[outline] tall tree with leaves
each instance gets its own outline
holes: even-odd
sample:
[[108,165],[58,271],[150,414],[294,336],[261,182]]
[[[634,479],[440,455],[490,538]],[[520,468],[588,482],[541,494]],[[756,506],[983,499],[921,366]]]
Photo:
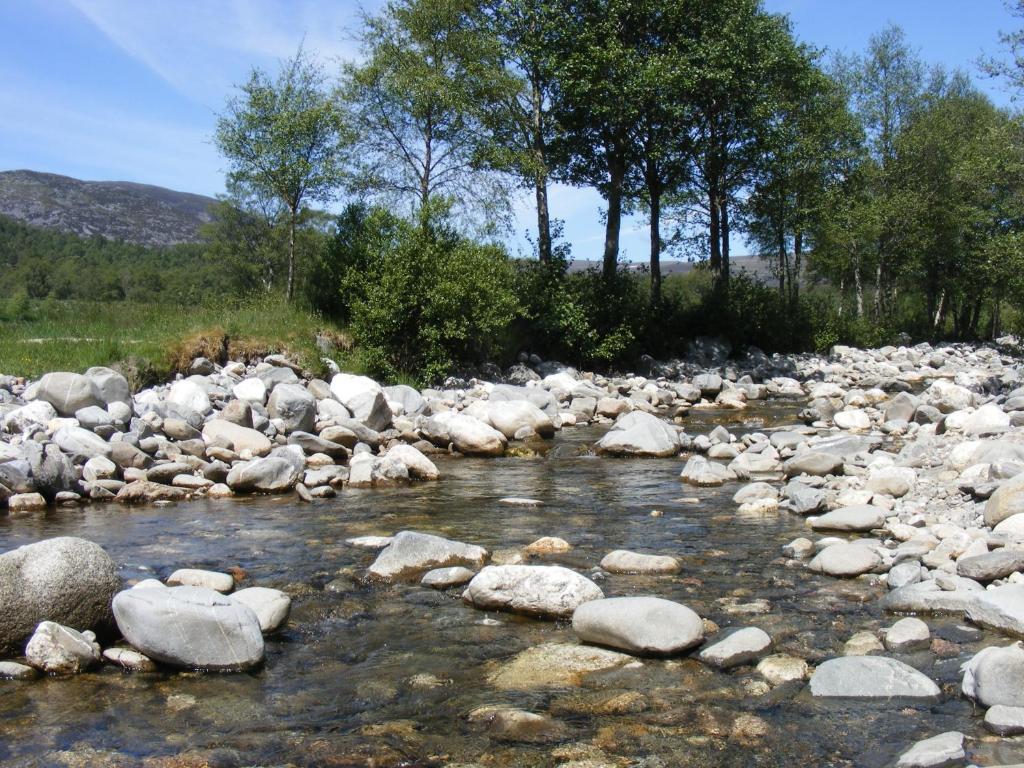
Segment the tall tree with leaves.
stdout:
[[426,228],[437,206],[454,208],[464,221],[492,223],[508,210],[508,194],[497,175],[487,171],[485,118],[494,103],[505,100],[519,86],[502,67],[501,48],[493,35],[483,33],[480,4],[469,0],[392,0],[379,15],[365,17],[362,38],[364,63],[345,67],[342,96],[357,134],[357,189],[388,203],[405,202]]
[[240,93],[229,100],[226,111],[218,118],[215,139],[216,145],[229,164],[229,184],[248,189],[256,196],[278,200],[287,213],[288,232],[286,297],[291,300],[294,294],[296,269],[295,258],[296,229],[303,204],[314,201],[325,202],[333,197],[343,177],[344,155],[348,139],[341,115],[325,85],[325,73],[301,48],[293,58],[285,62],[275,80],[257,68],[239,89]]

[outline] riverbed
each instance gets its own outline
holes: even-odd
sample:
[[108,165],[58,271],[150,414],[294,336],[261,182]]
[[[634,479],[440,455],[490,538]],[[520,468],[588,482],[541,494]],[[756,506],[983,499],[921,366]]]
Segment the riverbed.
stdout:
[[[817,663],[839,654],[852,633],[893,623],[876,606],[886,587],[870,578],[839,580],[813,574],[782,557],[781,545],[808,532],[802,518],[785,512],[743,517],[731,499],[741,482],[707,490],[684,485],[678,478],[684,459],[628,460],[578,455],[604,433],[597,426],[563,430],[534,455],[494,459],[436,458],[443,480],[388,489],[346,490],[334,499],[303,505],[293,498],[254,497],[132,509],[103,504],[0,519],[0,551],[53,536],[78,536],[97,542],[121,565],[124,579],[164,578],[179,567],[244,570],[243,585],[282,588],[294,598],[291,617],[285,628],[268,639],[266,664],[250,674],[127,674],[110,666],[71,678],[0,683],[0,760],[4,765],[419,766],[477,764],[491,766],[885,766],[917,740],[953,729],[983,739],[981,717],[959,693],[959,667],[976,649],[1006,640],[966,628],[954,617],[927,617],[933,634],[955,651],[945,658],[926,650],[901,657],[942,686],[943,698],[934,704],[829,702],[813,701],[800,681],[770,689],[750,666],[722,673],[691,658],[649,659],[569,684],[501,691],[486,678],[518,652],[543,643],[577,643],[569,625],[476,610],[462,603],[459,589],[441,592],[414,584],[370,585],[361,579],[376,553],[346,544],[346,539],[415,529],[481,545],[495,552],[520,549],[541,536],[558,536],[573,544],[570,552],[533,561],[561,564],[595,577],[596,564],[612,549],[676,556],[684,566],[675,576],[606,575],[598,582],[607,596],[654,595],[684,603],[723,629],[756,625],[772,635],[775,650]],[[483,705],[505,705],[549,715],[566,727],[562,739],[542,744],[496,740],[466,715]],[[684,426],[693,435],[724,422],[734,434],[795,424],[801,403],[778,401],[742,412],[694,411]],[[1024,762],[1024,747],[1004,739],[971,744],[975,760]],[[510,496],[542,500],[540,507],[511,506],[498,500]]]

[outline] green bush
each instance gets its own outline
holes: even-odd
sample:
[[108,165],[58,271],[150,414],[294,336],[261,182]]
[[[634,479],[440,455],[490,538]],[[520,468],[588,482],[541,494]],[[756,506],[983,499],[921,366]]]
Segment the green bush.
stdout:
[[438,381],[458,366],[486,361],[501,351],[509,323],[519,312],[518,302],[511,288],[515,274],[502,248],[472,242],[442,224],[425,227],[391,219],[386,236],[368,238],[371,246],[361,261],[350,264],[342,277],[341,291],[348,308],[354,340],[362,350],[361,361],[370,373],[392,379],[414,374],[422,381]]

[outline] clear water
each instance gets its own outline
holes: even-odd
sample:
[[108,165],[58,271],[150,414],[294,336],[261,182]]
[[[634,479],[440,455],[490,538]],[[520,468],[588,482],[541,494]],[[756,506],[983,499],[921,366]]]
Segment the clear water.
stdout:
[[[787,566],[779,547],[805,531],[802,519],[787,514],[741,517],[730,499],[738,485],[701,490],[679,483],[682,460],[617,460],[575,455],[567,458],[439,459],[442,482],[387,490],[347,491],[334,500],[304,506],[289,498],[258,498],[131,510],[109,505],[55,511],[43,516],[0,517],[0,550],[62,534],[98,541],[123,567],[124,578],[165,577],[177,567],[246,570],[246,584],[283,588],[295,597],[287,629],[269,639],[266,665],[250,675],[126,674],[110,667],[72,678],[0,683],[0,760],[4,765],[229,766],[431,766],[435,765],[552,766],[574,759],[596,759],[589,765],[682,766],[885,766],[915,741],[953,728],[979,738],[969,746],[978,762],[1021,762],[1024,748],[1012,740],[985,739],[980,713],[958,695],[959,665],[978,648],[1001,638],[966,639],[954,617],[928,619],[934,634],[956,642],[953,658],[940,659],[925,651],[904,658],[940,682],[943,700],[931,705],[828,703],[811,700],[802,684],[789,684],[765,693],[751,667],[718,673],[691,659],[646,659],[641,667],[590,676],[580,687],[506,693],[488,685],[486,674],[520,651],[543,642],[576,643],[569,625],[477,611],[461,603],[458,590],[438,592],[412,584],[366,585],[359,578],[376,554],[345,545],[345,538],[415,529],[476,543],[494,550],[519,548],[544,535],[565,537],[575,548],[566,555],[546,559],[588,572],[611,549],[624,548],[678,556],[685,565],[679,576],[610,576],[600,583],[607,596],[651,594],[683,602],[724,628],[756,624],[771,634],[779,651],[819,662],[838,653],[853,632],[889,624],[875,606],[883,588],[860,581],[836,581]],[[562,743],[539,745],[495,741],[465,715],[484,704],[509,705],[552,715],[569,728]],[[686,428],[697,433],[723,421],[734,431],[795,423],[796,404],[776,404],[745,413],[695,412]],[[629,691],[643,694],[641,711],[601,715],[602,703]],[[561,432],[553,445],[590,446],[602,432],[591,427]],[[543,499],[541,508],[514,507],[497,503],[504,495]]]

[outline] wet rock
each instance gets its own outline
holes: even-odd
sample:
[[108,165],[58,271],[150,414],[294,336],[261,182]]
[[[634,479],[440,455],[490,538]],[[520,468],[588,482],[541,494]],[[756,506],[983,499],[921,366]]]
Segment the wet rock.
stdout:
[[371,578],[387,581],[433,569],[460,565],[475,569],[482,567],[489,554],[485,548],[428,534],[412,531],[402,531],[394,536],[389,544],[380,553],[368,571]]
[[593,600],[581,604],[572,615],[573,630],[585,642],[601,645],[636,654],[673,654],[682,652],[699,644],[703,638],[703,625],[699,616],[689,608],[681,604],[655,597],[619,597]]
[[386,458],[392,459],[406,466],[409,476],[420,480],[431,481],[439,479],[440,475],[439,471],[435,464],[421,452],[414,447],[406,444],[396,444],[387,451]]
[[884,633],[884,645],[889,651],[897,653],[904,653],[917,650],[927,649],[930,645],[930,630],[925,622],[915,617],[908,617],[898,621]]
[[135,672],[153,672],[157,670],[157,665],[145,655],[131,649],[118,647],[105,649],[102,654],[104,659],[128,671]]
[[771,647],[772,641],[769,635],[759,628],[753,627],[746,627],[733,632],[723,639],[716,642],[701,651],[699,657],[702,662],[723,669],[750,663]]
[[15,494],[9,497],[7,501],[8,510],[11,514],[38,511],[45,511],[49,505],[46,500],[40,493],[27,493]]
[[1024,649],[1020,641],[1004,647],[990,646],[981,650],[962,666],[963,677],[961,687],[963,694],[967,697],[986,707],[1001,705],[1016,707],[1024,707]]
[[273,455],[237,464],[231,469],[225,483],[235,492],[283,493],[292,489],[301,477],[302,465],[282,456]]
[[897,768],[941,768],[961,763],[966,757],[963,745],[964,739],[964,734],[956,731],[941,734],[918,742],[906,752],[900,756],[896,764]]
[[488,736],[496,740],[539,744],[555,742],[564,739],[567,734],[566,726],[546,715],[538,714],[519,709],[491,706],[485,706],[472,711],[468,716],[469,722],[485,726]]
[[285,592],[275,589],[260,587],[251,587],[234,592],[231,596],[232,601],[243,604],[249,608],[256,614],[261,630],[264,634],[272,633],[281,627],[289,616],[291,605],[291,599]]
[[12,661],[0,661],[0,679],[23,680],[30,680],[38,677],[38,671],[32,667],[27,665]]
[[523,548],[523,553],[529,555],[542,555],[555,554],[567,552],[572,549],[571,545],[563,539],[556,537],[544,536]]
[[25,648],[25,656],[30,665],[46,674],[65,675],[81,673],[100,660],[100,650],[92,632],[83,633],[51,621],[43,621],[38,626]]
[[830,531],[864,532],[883,527],[887,513],[883,509],[869,505],[860,505],[841,508],[825,514],[811,521],[811,529],[818,531]]
[[169,576],[166,582],[167,586],[190,586],[210,589],[222,593],[228,593],[234,589],[234,579],[230,574],[196,569],[178,569]]
[[708,460],[702,456],[693,456],[688,460],[679,477],[683,482],[700,487],[717,487],[736,479],[735,474],[725,466]]
[[42,541],[0,554],[0,653],[21,652],[26,639],[33,633],[40,622],[48,620],[85,630],[97,629],[109,623],[111,600],[121,584],[117,566],[101,547],[84,539],[68,537],[60,537]]
[[745,486],[735,493],[733,497],[733,502],[740,505],[765,499],[778,500],[778,492],[774,486],[765,482],[754,482]]
[[953,587],[948,589],[934,580],[912,583],[889,592],[881,601],[882,607],[889,612],[902,613],[932,612],[939,613],[962,613],[977,595],[984,592],[984,587],[972,580],[959,577],[950,577],[945,586]]
[[811,487],[797,481],[790,481],[784,489],[784,494],[787,500],[789,509],[798,514],[809,515],[824,507],[826,500],[825,493],[819,489]]
[[154,660],[182,668],[217,671],[242,670],[252,668],[263,661],[264,643],[258,617],[249,607],[211,590],[195,587],[181,586],[162,589],[134,589],[122,591],[113,598],[113,609],[119,630],[131,645]]
[[464,600],[475,607],[484,610],[501,610],[549,618],[569,618],[581,604],[604,597],[601,589],[586,577],[566,568],[554,566],[501,565],[485,567],[472,579],[463,595]]
[[542,437],[549,438],[554,436],[555,429],[550,417],[534,404],[524,400],[496,402],[489,403],[487,414],[490,424],[508,439],[512,439],[522,428],[527,427]]
[[124,485],[118,492],[116,496],[116,501],[127,504],[140,504],[153,503],[159,501],[180,501],[187,498],[189,492],[184,489],[147,481],[139,480]]
[[455,414],[446,420],[446,427],[449,438],[457,450],[464,454],[472,456],[499,456],[504,454],[507,444],[507,439],[502,433],[480,420],[464,414]]
[[809,673],[809,666],[805,660],[783,654],[767,656],[759,662],[756,668],[758,673],[762,675],[768,683],[774,686],[793,681],[805,680]]
[[667,574],[678,573],[681,569],[681,564],[675,558],[668,556],[642,554],[625,550],[615,550],[607,555],[601,560],[600,567],[610,573],[627,574]]
[[856,633],[847,640],[843,648],[843,656],[866,656],[881,653],[884,649],[883,645],[872,631],[864,630]]
[[1024,733],[1024,707],[1009,706],[997,704],[991,707],[986,711],[984,721],[986,729],[997,735],[1006,737],[1019,735]]
[[929,678],[912,667],[894,659],[875,656],[849,656],[829,660],[819,665],[811,677],[809,685],[812,696],[832,698],[861,698],[878,699],[901,698],[936,698],[941,694],[938,686]]
[[585,676],[592,673],[622,667],[635,661],[632,656],[598,647],[568,644],[546,643],[523,651],[488,675],[488,682],[498,689],[524,691],[546,688],[558,688],[579,685]]
[[813,556],[816,550],[813,542],[806,538],[800,537],[783,546],[782,551],[786,556],[795,558],[804,559]]
[[598,442],[595,447],[596,453],[610,455],[656,457],[668,457],[678,454],[680,446],[678,431],[666,422],[651,414],[639,410],[620,416],[612,427]]
[[421,580],[421,585],[437,589],[445,589],[466,584],[472,579],[475,574],[473,570],[460,566],[434,569],[426,573]]
[[870,546],[847,543],[837,543],[823,549],[807,566],[810,570],[832,576],[843,577],[855,577],[873,570],[880,564],[880,559]]

